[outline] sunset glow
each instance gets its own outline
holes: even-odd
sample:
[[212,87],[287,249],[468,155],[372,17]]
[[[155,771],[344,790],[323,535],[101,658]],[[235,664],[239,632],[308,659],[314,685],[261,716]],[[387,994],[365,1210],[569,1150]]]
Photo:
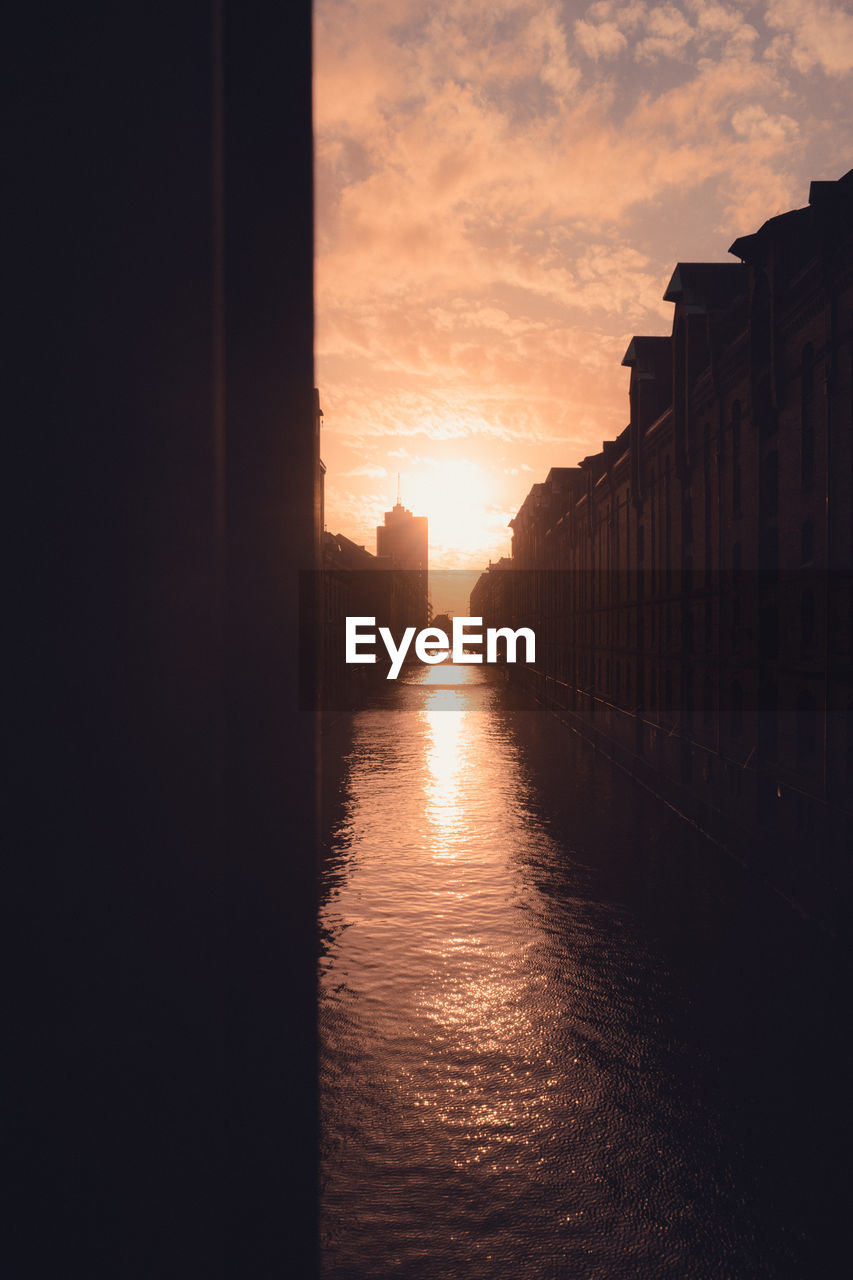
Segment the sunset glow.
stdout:
[[853,67],[853,19],[847,6],[828,0],[541,3],[537,0],[460,0],[436,7],[414,0],[318,0],[315,10],[315,109],[317,208],[317,377],[323,408],[327,527],[374,548],[375,527],[394,500],[399,471],[404,505],[429,518],[432,567],[474,568],[509,551],[509,520],[532,484],[552,466],[572,465],[619,432],[627,420],[627,379],[619,364],[633,333],[668,333],[672,310],[661,298],[676,260],[729,261],[728,246],[772,215],[807,202],[810,179],[837,178],[850,167],[850,74]]
[[[486,466],[464,459],[443,460],[439,458],[425,458],[407,477],[406,499],[416,511],[429,513],[431,544],[443,549],[449,568],[470,556],[486,557],[495,536],[500,536],[506,521],[506,512],[494,502],[495,495],[490,473]],[[438,558],[433,555],[433,563],[438,567]]]

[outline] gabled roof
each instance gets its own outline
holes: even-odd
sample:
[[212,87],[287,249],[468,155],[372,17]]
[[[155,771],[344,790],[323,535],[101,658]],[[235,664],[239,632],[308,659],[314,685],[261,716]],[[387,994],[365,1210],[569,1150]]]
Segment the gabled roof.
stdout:
[[818,180],[810,182],[809,205],[813,207],[820,207],[828,201],[849,201],[853,193],[853,168],[836,181],[826,181]]
[[545,485],[552,493],[559,489],[570,488],[580,480],[582,473],[578,467],[554,467],[549,470],[546,478]]
[[725,309],[746,285],[743,267],[739,264],[723,263],[677,263],[664,296],[665,301],[684,304],[688,309],[706,310]]
[[634,336],[632,339],[621,362],[622,366],[630,367],[639,373],[654,374],[669,366],[671,359],[672,336]]
[[344,535],[339,533],[335,534],[325,531],[323,537],[323,543],[324,555],[333,559],[339,568],[374,568],[385,567],[388,562],[386,557],[375,556],[362,545],[355,543]]
[[853,169],[836,181],[814,181],[810,184],[809,205],[776,216],[766,221],[755,233],[737,238],[728,252],[753,265],[765,265],[770,244],[775,241],[800,241],[805,244],[808,233],[822,224],[836,225],[841,231],[848,231],[853,217]]
[[765,262],[767,243],[773,238],[796,237],[807,231],[811,223],[811,212],[808,206],[775,216],[768,220],[754,233],[737,238],[730,247],[729,252],[746,263],[756,265]]
[[514,528],[519,519],[526,510],[533,507],[538,504],[541,495],[545,488],[545,483],[538,482],[533,484],[514,517],[508,523],[507,527]]

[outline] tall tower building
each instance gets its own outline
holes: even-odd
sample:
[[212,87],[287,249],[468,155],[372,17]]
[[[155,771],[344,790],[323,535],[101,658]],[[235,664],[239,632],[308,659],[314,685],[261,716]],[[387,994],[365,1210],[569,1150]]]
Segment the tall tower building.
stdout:
[[377,527],[377,555],[389,557],[394,568],[426,572],[428,568],[428,518],[415,516],[398,502],[392,510],[384,514],[384,525]]
[[383,526],[377,526],[377,555],[387,558],[397,577],[396,589],[397,607],[393,610],[396,625],[422,627],[427,625],[428,607],[428,517],[417,517],[401,505],[399,498],[393,509],[385,513]]

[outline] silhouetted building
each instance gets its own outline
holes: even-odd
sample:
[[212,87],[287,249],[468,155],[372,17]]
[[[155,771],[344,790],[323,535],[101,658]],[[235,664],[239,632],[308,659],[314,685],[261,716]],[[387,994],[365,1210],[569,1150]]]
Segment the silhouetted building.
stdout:
[[[513,624],[535,627],[538,657],[534,670],[519,664],[513,674],[645,783],[672,800],[701,826],[742,851],[782,893],[825,919],[849,917],[853,815],[853,447],[853,356],[853,171],[837,182],[812,183],[808,206],[772,219],[731,246],[739,264],[677,263],[664,298],[675,305],[671,336],[632,337],[622,363],[630,369],[630,420],[619,436],[575,468],[557,468],[531,490],[513,522]],[[498,576],[491,567],[478,584],[477,613],[486,613]]]
[[319,390],[314,388],[314,421],[313,425],[314,457],[314,518],[316,557],[316,564],[320,568],[323,557],[323,536],[325,527],[324,488],[326,467],[321,458],[320,448],[321,428],[323,413],[320,403]]
[[392,511],[385,513],[385,524],[377,529],[378,555],[374,555],[344,535],[324,531],[324,489],[325,467],[320,458],[320,432],[323,415],[317,388],[314,393],[314,506],[319,575],[304,604],[311,612],[313,624],[306,633],[306,643],[316,662],[316,687],[319,704],[326,714],[357,706],[377,680],[384,679],[390,664],[384,644],[377,644],[375,663],[345,663],[345,629],[347,617],[374,618],[376,629],[387,626],[398,641],[407,627],[424,628],[432,615],[428,597],[428,523],[426,517],[415,517],[398,502]]
[[392,510],[384,514],[384,525],[377,527],[377,555],[388,559],[395,573],[395,604],[392,626],[395,635],[409,625],[421,629],[427,625],[429,609],[428,594],[428,517],[416,517],[398,501]]
[[374,617],[376,627],[391,626],[395,605],[395,583],[389,559],[376,556],[343,535],[325,532],[323,540],[322,606],[320,655],[321,671],[321,700],[324,710],[332,712],[355,706],[378,680],[385,678],[388,666],[385,650],[381,644],[376,647],[377,662],[373,664],[346,664],[345,659],[345,626],[347,617]]
[[384,514],[384,525],[377,527],[377,554],[389,557],[396,568],[426,572],[428,565],[428,521],[426,517],[417,517],[397,502],[392,510]]
[[513,594],[512,573],[513,563],[510,557],[502,557],[495,563],[490,562],[486,570],[480,575],[471,592],[469,608],[471,616],[482,618],[484,629],[491,627],[498,628],[507,624],[513,615]]

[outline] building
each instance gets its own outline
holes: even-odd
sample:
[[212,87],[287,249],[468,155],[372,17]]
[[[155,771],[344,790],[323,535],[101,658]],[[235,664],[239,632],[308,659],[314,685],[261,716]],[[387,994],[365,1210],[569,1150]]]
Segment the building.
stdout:
[[345,664],[345,629],[347,617],[374,617],[377,627],[391,625],[395,604],[395,581],[389,560],[374,555],[343,535],[325,532],[323,542],[323,561],[319,655],[321,678],[321,702],[324,712],[333,716],[337,712],[355,707],[386,674],[388,663],[380,646],[377,662],[373,664]]
[[321,457],[321,432],[323,413],[320,403],[319,389],[314,388],[313,442],[314,462],[314,516],[315,562],[317,567],[322,567],[323,557],[323,539],[325,527],[325,478],[326,468]]
[[471,592],[469,610],[470,616],[481,618],[484,630],[490,627],[497,628],[505,625],[512,616],[513,586],[513,560],[509,557],[501,557],[498,561],[489,563],[488,567],[479,577]]
[[557,468],[531,490],[513,521],[511,623],[536,629],[537,663],[513,671],[550,707],[651,788],[741,855],[791,901],[832,925],[850,917],[853,838],[853,289],[853,171],[838,181],[812,183],[808,206],[768,220],[756,233],[733,242],[734,263],[677,263],[664,298],[675,308],[670,336],[633,336],[622,361],[629,370],[629,421],[618,437],[574,468]]
[[377,556],[387,559],[395,573],[395,606],[391,624],[395,635],[408,626],[414,626],[419,630],[427,625],[429,613],[428,578],[428,517],[418,517],[402,506],[398,500],[393,509],[385,513],[383,526],[377,526]]

